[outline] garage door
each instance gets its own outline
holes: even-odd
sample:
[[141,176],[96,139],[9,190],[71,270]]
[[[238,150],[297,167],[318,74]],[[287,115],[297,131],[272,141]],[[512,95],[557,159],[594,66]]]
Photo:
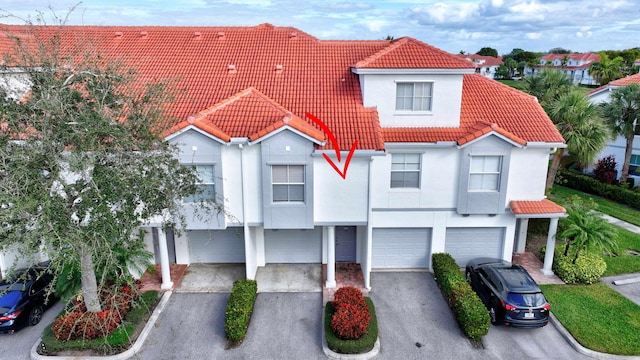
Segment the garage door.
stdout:
[[468,260],[478,257],[487,257],[502,258],[505,228],[447,228],[446,234],[445,252],[449,253],[456,261],[461,266],[465,266]]
[[372,267],[374,269],[409,268],[429,268],[430,264],[431,250],[431,228],[405,228],[401,229],[383,228],[375,228],[373,232]]
[[322,259],[322,236],[321,227],[316,229],[300,230],[265,230],[265,259],[267,263],[320,263]]
[[230,228],[226,230],[214,230],[210,231],[204,230],[192,230],[187,233],[190,245],[190,261],[196,263],[245,263],[244,237],[242,228]]

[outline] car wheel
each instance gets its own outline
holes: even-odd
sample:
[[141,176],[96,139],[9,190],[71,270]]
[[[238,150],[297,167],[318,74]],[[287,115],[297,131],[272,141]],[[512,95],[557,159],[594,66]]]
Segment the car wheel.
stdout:
[[491,306],[489,310],[490,320],[491,318],[491,323],[494,325],[498,325],[499,323],[497,318],[497,314],[496,310],[494,306]]
[[31,326],[37,325],[41,320],[43,316],[43,307],[38,305],[31,309],[29,313],[28,320],[28,324]]

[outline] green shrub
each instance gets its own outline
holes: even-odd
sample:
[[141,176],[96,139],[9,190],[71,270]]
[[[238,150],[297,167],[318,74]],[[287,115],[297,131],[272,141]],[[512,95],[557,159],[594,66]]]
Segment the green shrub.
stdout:
[[622,204],[624,204],[634,208],[640,210],[640,192],[631,190],[623,186],[602,183],[596,179],[581,173],[571,172],[573,171],[560,170],[563,181],[562,185],[578,190],[592,194],[598,195]]
[[224,327],[227,338],[233,342],[239,342],[245,338],[247,330],[257,294],[257,284],[255,280],[240,279],[235,281],[233,285],[231,294],[227,304],[225,315],[225,323]]
[[564,256],[564,245],[557,245],[554,254],[553,270],[565,283],[586,284],[591,284],[598,281],[606,270],[607,265],[603,258],[599,255],[588,252],[581,252],[574,265],[573,260],[576,252],[569,251],[568,256]]
[[478,341],[489,332],[490,318],[487,310],[481,300],[466,281],[459,267],[449,253],[437,253],[432,255],[432,264],[435,278],[444,296],[456,317],[462,329],[466,336],[473,340]]
[[331,320],[335,310],[334,306],[331,302],[327,302],[325,309],[324,323],[325,335],[328,347],[333,351],[343,354],[358,354],[368,352],[373,348],[378,337],[378,332],[377,319],[373,302],[369,297],[365,297],[370,317],[369,325],[365,334],[357,340],[343,340],[337,337],[333,332],[331,328]]

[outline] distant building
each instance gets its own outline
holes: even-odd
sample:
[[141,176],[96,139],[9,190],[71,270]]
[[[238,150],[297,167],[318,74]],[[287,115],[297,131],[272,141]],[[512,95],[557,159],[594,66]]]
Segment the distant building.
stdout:
[[484,76],[491,79],[495,79],[495,74],[499,66],[503,65],[502,56],[497,57],[479,55],[477,54],[458,54],[458,56],[474,63],[475,67],[475,72]]
[[525,67],[524,72],[525,76],[538,74],[543,69],[551,69],[565,72],[572,79],[575,84],[588,85],[600,85],[589,73],[589,68],[592,63],[601,61],[601,57],[594,53],[574,53],[572,54],[548,54],[540,58],[539,63],[533,67]]

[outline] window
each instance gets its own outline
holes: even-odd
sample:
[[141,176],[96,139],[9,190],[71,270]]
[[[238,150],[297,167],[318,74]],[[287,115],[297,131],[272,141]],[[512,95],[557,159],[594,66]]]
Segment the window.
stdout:
[[273,165],[272,171],[273,202],[304,202],[305,178],[303,165]]
[[502,156],[472,156],[469,175],[469,191],[499,191],[500,175],[502,160]]
[[195,194],[185,198],[184,201],[187,202],[196,202],[210,200],[215,200],[215,194],[214,171],[214,165],[194,165],[193,167],[196,169],[197,175],[199,179],[199,183],[197,185],[199,192]]
[[419,188],[420,178],[420,154],[392,154],[391,179],[391,188]]
[[630,165],[640,166],[640,155],[631,155],[630,161]]
[[396,96],[396,110],[407,111],[431,111],[432,95],[432,83],[428,82],[420,82],[418,83],[397,83]]

